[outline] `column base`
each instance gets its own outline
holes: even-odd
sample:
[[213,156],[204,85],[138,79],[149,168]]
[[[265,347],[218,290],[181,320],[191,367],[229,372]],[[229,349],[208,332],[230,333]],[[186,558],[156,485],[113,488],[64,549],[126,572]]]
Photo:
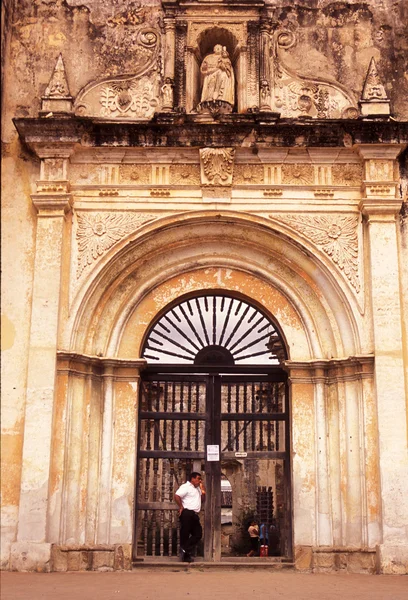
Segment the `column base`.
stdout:
[[342,547],[323,547],[297,546],[295,549],[295,568],[300,571],[306,571],[316,573],[327,573],[339,571],[343,571],[349,573],[357,573],[372,574],[377,572],[376,557],[376,550]]
[[57,545],[52,545],[51,558],[51,565],[52,571],[60,572],[75,571],[120,571],[132,569],[132,548],[131,544],[123,543],[125,544],[105,545],[75,545],[71,546]]
[[408,574],[408,544],[393,545],[384,544],[377,546],[377,569],[380,574],[394,574],[403,575]]
[[22,542],[16,542],[11,545],[10,560],[10,571],[35,572],[51,572],[51,544],[47,543],[41,543],[24,541]]

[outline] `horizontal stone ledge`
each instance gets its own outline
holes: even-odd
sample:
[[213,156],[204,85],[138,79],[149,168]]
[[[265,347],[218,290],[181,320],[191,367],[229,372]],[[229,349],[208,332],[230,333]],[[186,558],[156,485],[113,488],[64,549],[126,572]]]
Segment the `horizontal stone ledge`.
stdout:
[[312,547],[313,554],[320,553],[367,553],[376,554],[377,551],[376,548],[366,548],[344,547],[323,547],[320,546],[316,547]]
[[113,552],[115,548],[111,545],[56,545],[52,547],[58,548],[58,550],[62,552],[81,551],[93,551],[93,552],[97,551],[104,552],[108,551]]
[[17,118],[13,120],[21,140],[40,156],[46,147],[48,155],[52,154],[52,145],[56,148],[65,144],[80,144],[84,147],[123,147],[165,148],[174,147],[246,147],[250,148],[287,147],[350,147],[356,144],[401,144],[408,143],[408,122],[402,122],[383,120],[367,121],[363,120],[312,120],[281,119],[270,123],[262,123],[253,113],[242,115],[233,115],[213,123],[196,123],[193,115],[174,115],[170,121],[161,123],[157,120],[138,122],[104,121],[75,116],[64,118]]

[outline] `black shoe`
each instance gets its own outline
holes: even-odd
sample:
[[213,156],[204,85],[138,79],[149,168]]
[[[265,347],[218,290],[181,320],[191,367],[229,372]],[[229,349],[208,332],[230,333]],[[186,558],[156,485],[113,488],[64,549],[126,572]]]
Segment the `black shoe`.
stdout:
[[190,555],[186,553],[185,555],[184,562],[191,563],[195,562],[194,561],[194,558]]

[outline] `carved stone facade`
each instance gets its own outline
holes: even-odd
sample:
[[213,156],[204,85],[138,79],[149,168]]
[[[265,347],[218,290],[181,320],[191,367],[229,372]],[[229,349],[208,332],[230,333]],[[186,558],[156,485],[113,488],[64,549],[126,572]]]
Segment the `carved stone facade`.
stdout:
[[177,299],[215,291],[251,302],[276,320],[286,344],[284,368],[290,383],[290,486],[292,538],[285,552],[299,570],[407,573],[407,425],[408,363],[403,341],[408,338],[408,275],[406,210],[408,126],[407,88],[402,42],[406,10],[391,1],[358,3],[277,1],[267,2],[153,0],[145,7],[130,1],[68,0],[62,3],[16,3],[7,23],[3,96],[3,287],[2,320],[3,418],[2,568],[15,570],[130,569],[132,549],[137,552],[134,521],[138,392],[145,361],[141,351],[149,328]]

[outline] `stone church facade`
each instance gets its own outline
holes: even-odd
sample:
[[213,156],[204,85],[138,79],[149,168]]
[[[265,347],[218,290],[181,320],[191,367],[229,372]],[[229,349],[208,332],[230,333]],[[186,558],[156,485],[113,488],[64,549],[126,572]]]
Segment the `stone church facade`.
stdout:
[[[142,384],[152,363],[147,338],[166,311],[194,298],[201,319],[199,296],[244,301],[277,326],[280,350],[267,338],[274,368],[287,386],[287,426],[284,451],[256,441],[223,464],[225,473],[247,457],[285,462],[286,540],[279,555],[300,570],[408,573],[408,296],[407,153],[408,137],[407,10],[405,2],[349,2],[286,0],[150,0],[145,2],[88,0],[9,2],[2,3],[3,159],[2,228],[2,569],[24,570],[130,569],[140,553],[166,555],[163,515],[154,551],[135,515],[148,505],[136,498],[143,479],[153,515],[166,493],[152,450],[153,475],[142,476]],[[220,559],[216,506],[210,505],[204,555],[209,561]],[[218,355],[236,364],[215,334],[216,300],[214,306],[211,374]],[[204,465],[206,455],[197,444],[191,465]],[[205,465],[206,477],[218,477],[215,467]],[[163,343],[184,346],[177,334]],[[148,476],[153,478],[153,501],[148,494]],[[201,370],[190,367],[190,383]]]

